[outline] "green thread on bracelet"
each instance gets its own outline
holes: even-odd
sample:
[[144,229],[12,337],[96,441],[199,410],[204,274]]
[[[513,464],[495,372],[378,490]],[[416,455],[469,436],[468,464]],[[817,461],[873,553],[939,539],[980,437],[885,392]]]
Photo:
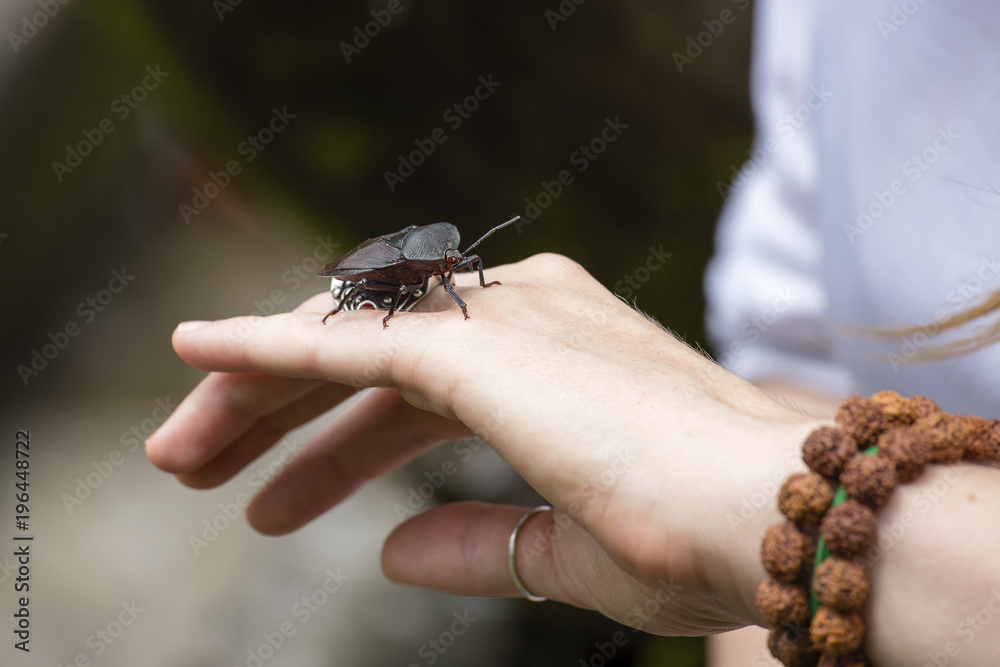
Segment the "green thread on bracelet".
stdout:
[[[817,545],[817,549],[810,581],[809,597],[810,611],[810,621],[814,617],[820,605],[815,593],[814,587],[816,574],[819,565],[831,555],[824,539],[820,535]],[[848,498],[847,492],[842,486],[838,486],[835,492],[830,508],[831,509],[845,502]],[[876,444],[863,451],[863,455],[874,456],[878,450]]]

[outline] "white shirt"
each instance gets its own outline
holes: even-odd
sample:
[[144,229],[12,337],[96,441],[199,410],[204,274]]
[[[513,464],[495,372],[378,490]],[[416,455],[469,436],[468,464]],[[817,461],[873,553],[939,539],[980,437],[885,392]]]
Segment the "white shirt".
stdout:
[[[1000,417],[1000,345],[962,357],[933,362],[919,361],[913,354],[955,336],[947,333],[932,340],[926,335],[878,337],[873,329],[925,324],[961,312],[1000,288],[1000,4],[991,0],[846,0],[826,2],[803,0],[762,0],[757,3],[751,88],[756,122],[754,151],[733,182],[718,228],[716,253],[706,273],[709,332],[722,363],[749,380],[782,379],[842,395],[889,389],[932,397],[948,410]],[[960,338],[979,327],[969,324],[957,333]]]

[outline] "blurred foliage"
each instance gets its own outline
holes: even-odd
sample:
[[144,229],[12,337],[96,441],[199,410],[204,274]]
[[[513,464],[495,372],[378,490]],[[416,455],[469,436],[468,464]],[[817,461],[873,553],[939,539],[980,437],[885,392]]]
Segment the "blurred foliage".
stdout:
[[[671,56],[731,2],[581,4],[553,30],[545,13],[559,8],[518,1],[496,5],[402,2],[403,10],[348,63],[342,49],[384,4],[302,2],[236,5],[219,17],[219,2],[180,3],[97,0],[66,7],[8,63],[0,114],[0,182],[4,190],[4,231],[35,238],[46,247],[45,257],[5,256],[3,294],[9,316],[20,317],[50,307],[62,313],[74,303],[58,301],[66,275],[92,283],[118,255],[135,255],[185,226],[178,207],[237,154],[239,143],[265,126],[274,108],[287,108],[296,119],[210,208],[212,223],[267,236],[251,212],[265,205],[281,207],[290,222],[341,238],[344,249],[378,233],[439,220],[454,222],[469,239],[526,207],[565,168],[576,178],[531,226],[495,236],[482,250],[487,263],[511,262],[540,251],[562,252],[579,261],[610,289],[644,263],[652,245],[674,254],[635,294],[638,305],[693,342],[703,341],[701,277],[721,199],[716,186],[745,155],[750,125],[746,91],[749,14],[742,14],[680,74]],[[81,167],[57,182],[51,165],[106,116],[116,125]],[[415,173],[390,192],[384,174],[439,126],[448,137]],[[117,120],[109,104],[141,81],[145,67],[158,65],[170,74],[129,119]],[[570,155],[599,134],[608,116],[629,126],[583,174],[570,164]],[[455,130],[441,120],[444,112],[473,92],[479,76],[492,76],[503,85]],[[40,332],[20,330],[11,333],[22,348]],[[53,302],[38,303],[38,294],[57,294]],[[191,224],[210,224],[205,214]]]
[[[375,3],[93,0],[65,5],[26,45],[4,52],[0,80],[0,200],[3,204],[0,290],[5,308],[5,381],[19,384],[13,369],[80,301],[79,285],[98,285],[112,266],[137,264],[162,251],[170,254],[155,279],[194,291],[177,235],[201,226],[263,240],[286,238],[273,220],[305,237],[330,234],[346,249],[372,235],[445,219],[457,225],[467,242],[526,207],[564,169],[575,177],[530,226],[497,234],[479,249],[487,264],[509,263],[541,251],[561,252],[577,260],[612,290],[645,263],[654,247],[673,255],[631,295],[640,307],[693,343],[703,345],[701,280],[721,199],[717,187],[745,157],[751,126],[747,94],[750,12],[742,12],[680,73],[673,57],[731,2],[586,2],[399,2],[402,9],[347,61],[344,49],[387,4]],[[243,160],[237,146],[266,126],[276,107],[296,116],[202,213],[186,223],[179,209],[232,159]],[[391,191],[384,175],[438,127],[448,135],[412,174]],[[78,167],[58,180],[52,167],[107,116],[115,125]],[[582,173],[570,162],[573,153],[599,135],[608,117],[629,127]],[[112,105],[157,66],[169,74],[127,118],[115,116]],[[442,114],[474,92],[479,77],[491,77],[501,85],[454,129]],[[641,665],[694,665],[685,643],[665,642],[674,652],[646,648]],[[549,23],[559,8],[574,8],[559,23]]]

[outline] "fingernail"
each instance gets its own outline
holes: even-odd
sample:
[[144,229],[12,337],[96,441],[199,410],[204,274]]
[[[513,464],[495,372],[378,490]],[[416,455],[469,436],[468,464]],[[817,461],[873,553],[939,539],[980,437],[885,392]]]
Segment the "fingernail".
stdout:
[[209,321],[185,321],[178,324],[175,331],[182,332],[188,332],[193,331],[206,325],[212,323]]

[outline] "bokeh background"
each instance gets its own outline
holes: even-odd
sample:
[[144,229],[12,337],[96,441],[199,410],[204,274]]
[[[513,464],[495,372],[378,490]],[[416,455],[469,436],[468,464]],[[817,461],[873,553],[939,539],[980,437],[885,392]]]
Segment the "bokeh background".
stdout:
[[[556,604],[459,598],[393,586],[378,571],[378,549],[411,491],[452,460],[458,469],[425,505],[467,497],[530,503],[537,500],[486,446],[466,454],[450,445],[367,487],[349,501],[290,537],[265,538],[248,529],[238,506],[321,422],[291,436],[228,484],[212,491],[192,491],[151,467],[138,444],[201,377],[174,357],[168,339],[177,321],[289,310],[329,284],[312,276],[320,265],[371,236],[442,219],[457,224],[467,242],[517,213],[534,221],[497,234],[478,249],[488,265],[512,262],[542,251],[564,253],[693,344],[704,345],[701,279],[725,186],[747,156],[751,129],[747,87],[752,6],[732,0],[504,2],[293,2],[121,0],[6,0],[0,6],[0,292],[3,304],[0,487],[0,606],[6,619],[16,600],[12,536],[32,534],[30,655],[14,650],[8,633],[0,651],[3,665],[403,665],[621,665],[685,667],[704,664],[702,640],[652,638],[625,630],[626,645],[608,649],[621,627],[599,616]],[[30,529],[14,530],[14,438],[20,428],[31,432]],[[620,129],[592,160],[578,151],[600,137],[610,118]],[[462,635],[447,638],[455,614],[477,618]],[[654,272],[643,269],[654,250],[671,256]],[[432,137],[447,137],[414,159],[410,154]],[[552,184],[565,170],[574,178],[559,191]],[[400,173],[400,156],[421,165]],[[428,648],[431,638],[449,646],[443,653]]]

